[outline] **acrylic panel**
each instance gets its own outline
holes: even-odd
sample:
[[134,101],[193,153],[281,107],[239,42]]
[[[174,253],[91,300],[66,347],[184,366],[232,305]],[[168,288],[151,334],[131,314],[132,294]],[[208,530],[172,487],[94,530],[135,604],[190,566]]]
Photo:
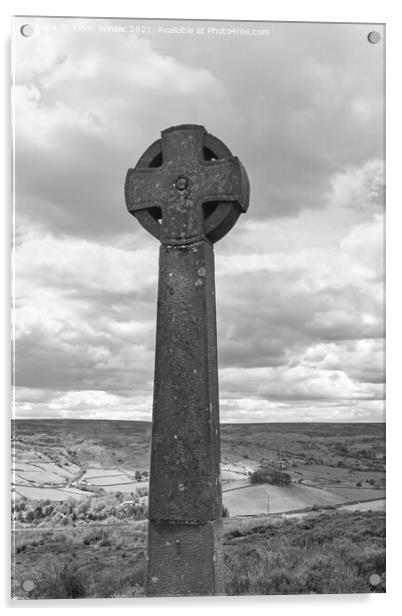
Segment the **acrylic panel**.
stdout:
[[385,189],[384,168],[385,24],[27,17],[13,19],[13,158],[14,166],[13,285],[12,534],[12,596],[16,599],[133,598],[170,596],[359,593],[385,592],[384,226]]

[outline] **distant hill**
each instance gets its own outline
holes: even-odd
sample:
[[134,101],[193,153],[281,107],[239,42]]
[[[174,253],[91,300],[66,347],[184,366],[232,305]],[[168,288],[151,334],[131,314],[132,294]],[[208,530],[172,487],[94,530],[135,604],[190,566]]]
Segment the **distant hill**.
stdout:
[[[300,461],[336,464],[341,460],[356,460],[369,466],[384,455],[385,439],[385,424],[381,423],[252,423],[248,424],[221,424],[221,455],[223,463],[230,464],[241,461],[254,467],[267,458],[295,459]],[[151,422],[138,421],[63,419],[18,419],[11,422],[16,457],[21,449],[40,452],[56,462],[61,459],[81,466],[99,465],[105,468],[121,467],[133,470],[148,468],[150,455]]]

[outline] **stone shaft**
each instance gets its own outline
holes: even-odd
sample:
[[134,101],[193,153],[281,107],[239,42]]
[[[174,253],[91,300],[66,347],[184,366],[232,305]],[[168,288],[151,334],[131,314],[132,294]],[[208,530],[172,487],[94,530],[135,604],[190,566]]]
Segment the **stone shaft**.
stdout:
[[214,281],[214,257],[212,245],[203,240],[194,244],[183,246],[161,246],[160,254],[156,349],[149,505],[149,526],[147,595],[214,594],[220,593],[216,579],[216,554],[219,549],[219,539],[213,521],[221,519],[220,448],[215,296]]
[[146,596],[195,596],[218,595],[224,594],[221,541],[222,521],[210,521],[203,524],[181,524],[169,522],[149,522],[148,541],[148,570]]

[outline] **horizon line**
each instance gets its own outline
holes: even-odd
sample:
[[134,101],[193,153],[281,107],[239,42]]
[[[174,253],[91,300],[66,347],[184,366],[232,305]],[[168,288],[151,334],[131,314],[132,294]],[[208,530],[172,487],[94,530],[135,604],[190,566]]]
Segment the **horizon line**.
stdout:
[[[312,424],[317,423],[340,424],[382,424],[386,425],[386,421],[382,420],[374,421],[375,420],[368,421],[364,420],[358,421],[339,421],[319,420],[315,421],[303,420],[297,421],[244,421],[240,422],[236,421],[221,421],[219,425],[239,424],[237,425],[248,424],[292,424],[297,423]],[[152,424],[152,420],[144,419],[129,419],[95,418],[86,418],[78,417],[80,418],[62,417],[36,417],[30,418],[26,417],[24,418],[12,417],[10,421],[116,421],[114,422],[124,421],[148,423]]]

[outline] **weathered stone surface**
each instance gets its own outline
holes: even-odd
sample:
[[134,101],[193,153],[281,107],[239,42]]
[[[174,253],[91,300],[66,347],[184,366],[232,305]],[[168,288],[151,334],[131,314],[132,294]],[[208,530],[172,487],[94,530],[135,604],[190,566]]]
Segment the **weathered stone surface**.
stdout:
[[[189,244],[205,239],[216,241],[229,231],[241,213],[247,211],[249,199],[249,185],[246,171],[238,158],[233,156],[224,144],[206,132],[203,126],[183,125],[162,131],[162,139],[154,143],[141,158],[134,169],[128,169],[125,186],[126,201],[128,209],[146,229],[166,245],[180,245]],[[202,207],[207,203],[221,204],[211,211]],[[154,218],[159,216],[163,219],[160,225]]]
[[151,596],[206,595],[224,593],[219,577],[221,556],[220,539],[221,502],[219,412],[213,243],[223,237],[235,223],[240,213],[248,210],[249,186],[247,175],[241,163],[222,142],[206,132],[202,126],[183,125],[163,131],[162,138],[149,147],[133,169],[128,170],[125,187],[127,208],[149,232],[161,241],[160,257],[150,482],[147,594]]
[[161,246],[160,258],[155,373],[149,511],[150,519],[204,521],[219,518],[221,514],[219,410],[213,248],[205,240],[182,248]]
[[217,521],[194,525],[167,522],[149,523],[148,550],[148,562],[146,586],[146,596],[185,596],[220,595],[224,594],[224,588],[221,562],[222,558],[221,542],[222,528],[221,522]]

